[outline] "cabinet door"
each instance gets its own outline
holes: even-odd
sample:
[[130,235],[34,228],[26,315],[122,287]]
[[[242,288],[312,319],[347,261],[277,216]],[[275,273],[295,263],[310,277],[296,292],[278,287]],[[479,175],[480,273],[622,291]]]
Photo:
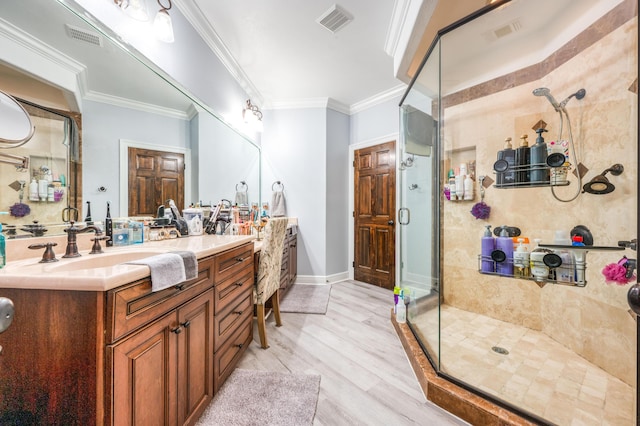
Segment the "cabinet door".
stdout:
[[213,288],[178,309],[178,318],[181,330],[178,336],[178,408],[179,424],[194,424],[211,400],[213,396],[213,315],[214,297]]
[[173,311],[155,321],[145,328],[119,343],[107,349],[110,360],[107,365],[111,367],[110,371],[112,382],[110,390],[112,396],[111,425],[177,425],[177,399],[176,395],[177,365],[177,341],[175,333],[177,326],[177,312]]

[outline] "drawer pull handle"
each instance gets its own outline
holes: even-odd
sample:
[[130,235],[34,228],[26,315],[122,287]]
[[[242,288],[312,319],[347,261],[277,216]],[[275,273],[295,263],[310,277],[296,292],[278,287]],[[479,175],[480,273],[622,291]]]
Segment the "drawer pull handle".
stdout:
[[186,328],[188,328],[190,325],[190,321],[188,320],[186,321],[180,325]]
[[234,345],[240,349],[243,347],[243,344],[242,343]]
[[236,282],[235,285],[239,287],[241,287],[243,284],[243,282]]
[[237,262],[241,262],[244,261],[244,258],[240,257],[238,257],[235,259]]
[[174,288],[180,291],[184,289],[184,284],[177,284],[179,285],[175,285]]
[[180,334],[182,331],[182,326],[181,328],[180,326],[170,331],[176,334]]
[[243,311],[234,311],[234,313],[238,315],[242,315]]

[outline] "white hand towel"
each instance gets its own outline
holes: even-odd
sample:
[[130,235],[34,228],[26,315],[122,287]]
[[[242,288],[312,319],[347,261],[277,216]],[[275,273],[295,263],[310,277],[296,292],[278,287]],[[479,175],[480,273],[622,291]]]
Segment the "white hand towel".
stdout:
[[196,278],[198,275],[198,270],[197,259],[196,254],[192,251],[173,251],[172,253],[177,254],[181,256],[184,264],[185,272],[185,276],[186,280],[190,280]]
[[272,195],[271,206],[271,217],[286,217],[286,210],[284,193],[281,191],[274,191]]
[[127,262],[129,264],[145,265],[149,267],[151,276],[152,290],[154,292],[182,283],[186,280],[185,268],[185,264],[181,255],[173,253],[164,253],[145,258]]
[[235,199],[235,204],[239,206],[242,205],[247,205],[249,204],[248,199],[248,193],[246,192],[236,192]]

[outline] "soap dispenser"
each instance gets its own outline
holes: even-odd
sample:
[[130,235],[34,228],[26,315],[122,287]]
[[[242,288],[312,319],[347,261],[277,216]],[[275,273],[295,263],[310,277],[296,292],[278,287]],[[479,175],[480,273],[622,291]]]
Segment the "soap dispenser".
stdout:
[[495,250],[495,239],[492,234],[491,229],[491,225],[485,225],[485,230],[483,235],[481,239],[481,272],[490,273],[495,272],[494,262],[491,257],[492,252]]
[[521,145],[516,149],[515,156],[515,164],[517,169],[516,178],[516,182],[520,184],[527,183],[530,181],[530,148],[527,140],[528,136],[527,134],[523,134],[520,139],[521,139]]
[[495,252],[492,256],[497,262],[496,267],[496,271],[499,275],[512,276],[514,271],[514,249],[512,237],[510,237],[507,230],[507,226],[503,226],[499,236],[496,240],[496,252],[502,252],[502,254],[498,253],[498,257]]
[[550,181],[550,173],[546,163],[547,155],[547,145],[542,135],[543,132],[547,132],[545,128],[540,128],[535,131],[538,135],[535,144],[530,149],[530,161],[531,165],[530,180],[531,183],[544,183],[548,184]]
[[515,152],[512,148],[511,141],[512,140],[509,136],[505,141],[504,149],[500,150],[497,155],[497,160],[503,160],[507,162],[508,166],[507,171],[498,171],[496,177],[496,183],[499,185],[507,184],[511,184],[515,183],[515,173],[513,170],[515,163]]

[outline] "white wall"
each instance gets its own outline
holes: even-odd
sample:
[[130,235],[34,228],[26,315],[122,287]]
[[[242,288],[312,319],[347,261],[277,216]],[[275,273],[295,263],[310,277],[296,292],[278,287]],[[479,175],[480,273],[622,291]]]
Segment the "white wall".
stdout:
[[262,193],[263,201],[271,201],[272,183],[279,180],[283,183],[286,202],[287,215],[299,219],[298,248],[298,275],[301,280],[305,277],[325,277],[327,273],[327,261],[326,257],[327,245],[326,230],[327,202],[327,143],[327,113],[325,108],[310,108],[306,109],[281,109],[268,111],[268,120],[265,120],[262,138]]
[[402,96],[398,96],[370,108],[351,115],[350,126],[350,144],[355,144],[377,139],[389,135],[397,135],[399,130],[399,102]]
[[334,277],[340,274],[345,274],[348,270],[348,225],[349,211],[348,207],[349,169],[350,165],[348,159],[350,120],[348,115],[328,109],[327,114],[327,179],[326,230],[327,259],[326,274]]

